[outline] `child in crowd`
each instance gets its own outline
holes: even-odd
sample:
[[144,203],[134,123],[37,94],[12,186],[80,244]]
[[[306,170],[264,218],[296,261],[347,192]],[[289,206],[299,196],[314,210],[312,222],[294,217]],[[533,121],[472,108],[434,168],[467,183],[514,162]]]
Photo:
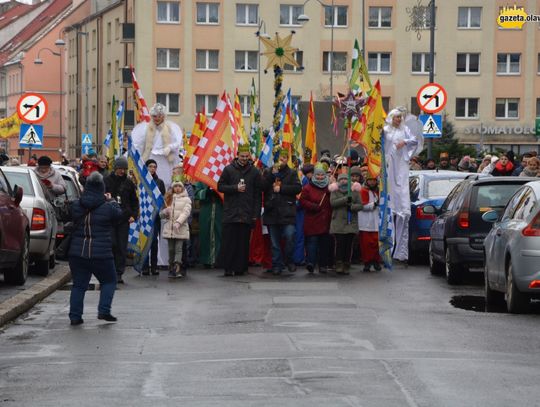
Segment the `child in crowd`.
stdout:
[[192,202],[187,193],[182,182],[174,180],[165,196],[165,207],[161,210],[160,215],[163,220],[161,234],[168,241],[169,261],[169,278],[178,278],[184,276],[181,265],[182,259],[182,250],[184,242],[189,239],[189,230],[188,219],[191,213]]

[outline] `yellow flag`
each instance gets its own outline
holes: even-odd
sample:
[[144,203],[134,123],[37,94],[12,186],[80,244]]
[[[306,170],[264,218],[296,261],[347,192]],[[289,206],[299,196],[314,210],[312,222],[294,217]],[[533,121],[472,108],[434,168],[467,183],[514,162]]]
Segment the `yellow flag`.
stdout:
[[361,121],[363,125],[363,132],[360,133],[357,140],[365,149],[367,153],[368,171],[371,176],[378,176],[381,171],[381,163],[382,157],[381,142],[382,132],[385,116],[382,104],[382,98],[380,84],[378,80],[373,88],[363,111]]
[[242,111],[238,91],[236,88],[235,99],[233,109],[233,115],[236,120],[238,128],[240,135],[240,144],[249,144],[248,136],[246,134],[242,115]]
[[316,126],[314,110],[313,101],[312,95],[311,94],[310,99],[309,111],[306,130],[305,151],[304,158],[306,163],[317,164],[316,134]]
[[8,138],[18,136],[20,131],[20,125],[22,122],[17,113],[16,113],[4,119],[0,119],[0,138]]

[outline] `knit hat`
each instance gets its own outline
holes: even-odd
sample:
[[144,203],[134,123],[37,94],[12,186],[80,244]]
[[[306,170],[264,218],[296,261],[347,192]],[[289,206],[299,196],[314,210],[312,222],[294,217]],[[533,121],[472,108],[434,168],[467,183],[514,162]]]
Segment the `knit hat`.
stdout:
[[105,191],[105,185],[103,180],[103,176],[97,171],[93,171],[87,178],[84,186],[86,191],[92,191],[100,193],[104,193]]
[[176,186],[182,186],[180,187],[184,188],[184,184],[180,181],[178,180],[174,180],[171,184],[171,190]]
[[490,154],[486,154],[483,158],[483,160],[489,160],[491,163],[492,156]]
[[52,160],[50,157],[46,156],[41,156],[37,161],[37,165],[40,166],[49,166],[52,164]]
[[362,173],[360,167],[356,166],[355,166],[351,168],[351,175],[362,175]]
[[243,143],[245,144],[239,144],[238,147],[238,154],[243,153],[249,153],[250,151],[250,147],[248,143]]
[[145,163],[146,167],[147,167],[151,164],[155,164],[157,167],[157,162],[153,159],[148,159]]
[[323,165],[319,164],[317,164],[314,168],[313,173],[315,174],[313,175],[322,174],[326,174],[326,170],[325,170]]
[[121,169],[128,169],[128,162],[126,158],[124,157],[119,157],[115,160],[114,165],[114,170]]
[[343,179],[347,179],[348,181],[348,175],[343,173],[341,174],[339,174],[338,179],[337,177],[338,182]]

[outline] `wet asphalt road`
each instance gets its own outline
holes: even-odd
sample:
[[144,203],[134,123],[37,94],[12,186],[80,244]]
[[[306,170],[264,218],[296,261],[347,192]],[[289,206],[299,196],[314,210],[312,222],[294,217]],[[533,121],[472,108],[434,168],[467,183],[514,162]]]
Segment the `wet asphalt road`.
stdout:
[[119,319],[118,324],[107,324],[95,319],[98,291],[88,291],[84,326],[71,328],[67,318],[69,291],[58,291],[0,333],[0,406],[281,406],[539,406],[538,392],[540,385],[540,312],[520,316],[469,311],[453,307],[450,302],[454,296],[470,296],[473,303],[482,293],[481,277],[473,278],[461,287],[448,287],[442,277],[431,276],[425,266],[366,274],[357,265],[350,277],[310,276],[300,269],[294,276],[277,279],[261,274],[226,279],[214,270],[193,270],[186,280],[168,281],[163,273],[157,278],[128,276],[127,283],[116,293],[113,312]]

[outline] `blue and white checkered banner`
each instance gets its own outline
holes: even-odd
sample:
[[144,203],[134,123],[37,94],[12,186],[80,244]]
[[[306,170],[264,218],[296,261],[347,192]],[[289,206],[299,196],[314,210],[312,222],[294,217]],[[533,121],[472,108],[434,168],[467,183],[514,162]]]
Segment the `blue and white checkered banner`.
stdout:
[[138,272],[142,272],[143,265],[149,253],[152,241],[155,222],[160,210],[164,204],[164,198],[159,190],[158,186],[147,169],[139,153],[136,149],[132,142],[131,137],[128,138],[128,169],[130,173],[136,180],[137,191],[140,207],[140,214],[138,219],[130,225],[128,240],[128,251],[135,255],[134,263],[134,267]]
[[379,252],[384,264],[387,269],[392,270],[393,235],[393,217],[391,209],[389,205],[391,197],[391,192],[388,187],[386,158],[384,153],[385,149],[385,136],[383,131],[381,134],[381,146],[382,154],[380,182],[380,196],[379,203],[380,207],[379,216]]

